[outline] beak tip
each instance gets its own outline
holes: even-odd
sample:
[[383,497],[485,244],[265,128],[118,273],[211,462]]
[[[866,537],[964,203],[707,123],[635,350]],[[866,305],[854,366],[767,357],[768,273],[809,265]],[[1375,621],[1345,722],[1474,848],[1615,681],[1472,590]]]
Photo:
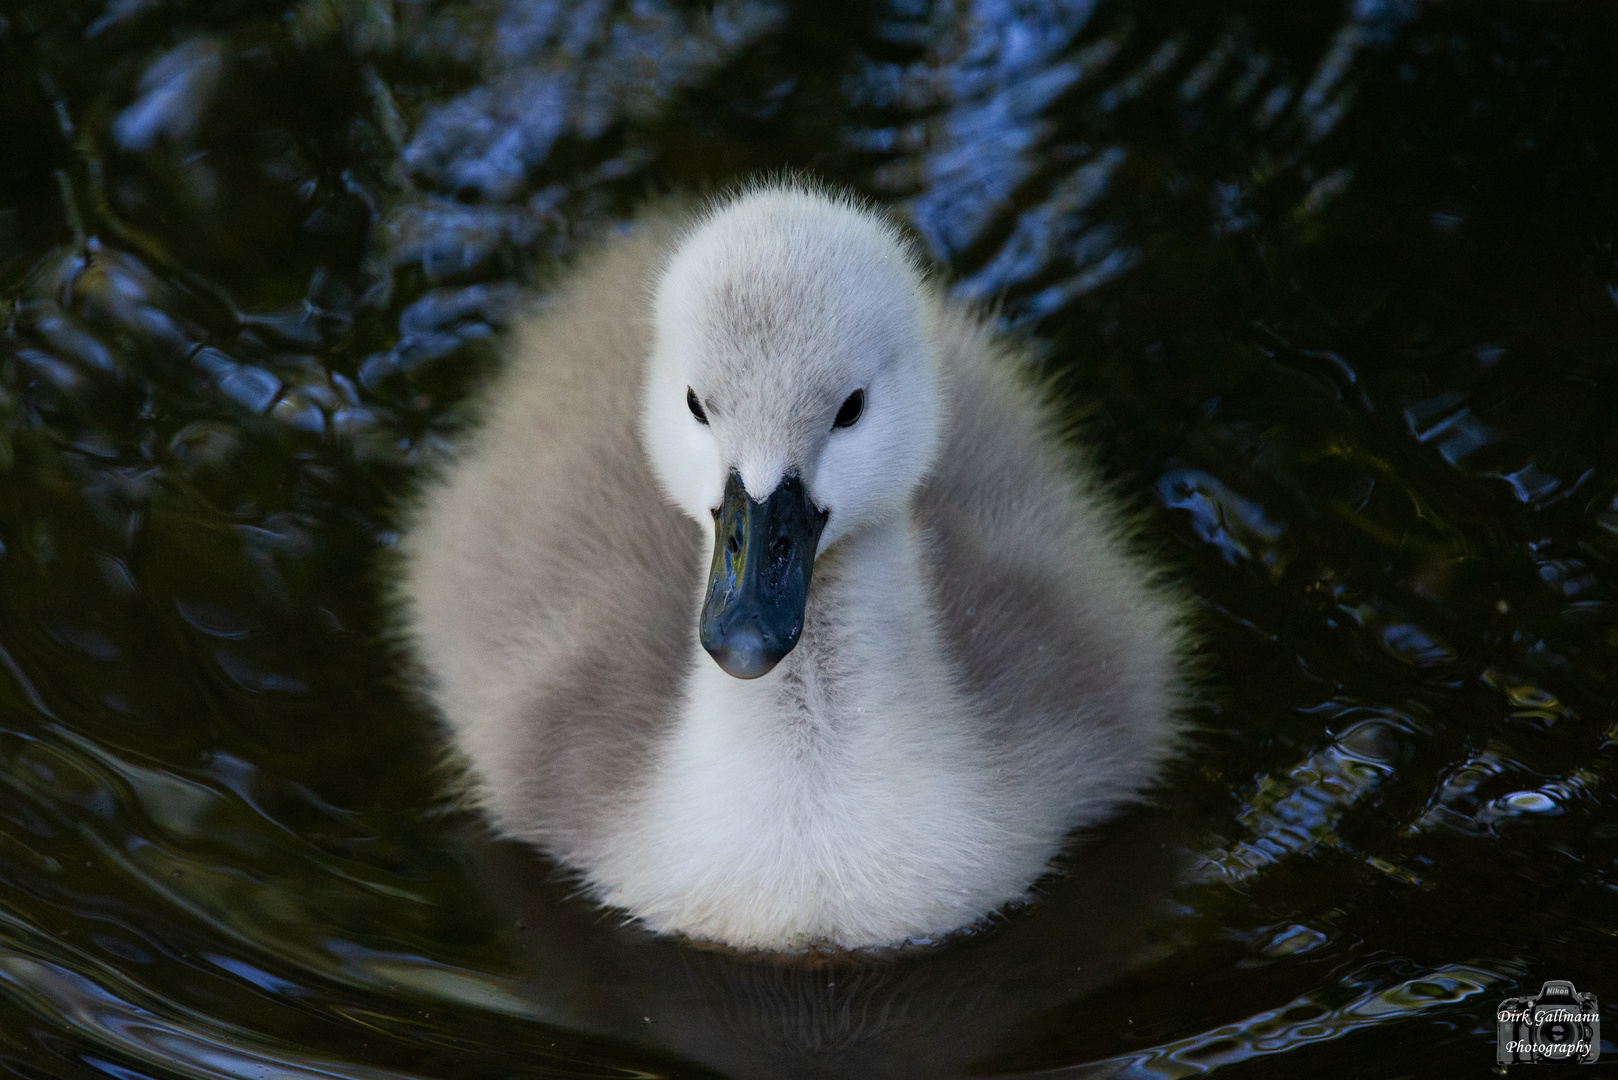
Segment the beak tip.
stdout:
[[703,645],[723,671],[738,679],[756,679],[770,672],[791,649],[771,648],[760,635],[743,630],[725,635],[723,641],[717,642],[703,641]]

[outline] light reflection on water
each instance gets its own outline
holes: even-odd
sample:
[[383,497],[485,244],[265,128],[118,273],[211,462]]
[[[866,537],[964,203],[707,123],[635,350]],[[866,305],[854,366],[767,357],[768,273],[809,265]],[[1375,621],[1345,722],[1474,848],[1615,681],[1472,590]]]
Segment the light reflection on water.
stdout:
[[1384,989],[1366,992],[1343,1005],[1328,1007],[1311,994],[1240,1021],[1133,1054],[1081,1066],[1024,1074],[1052,1078],[1152,1077],[1179,1078],[1206,1075],[1226,1066],[1326,1043],[1393,1020],[1408,1020],[1482,994],[1500,980],[1497,974],[1457,965],[1445,967]]
[[[1078,1075],[1473,1072],[1491,1053],[1493,1001],[1555,976],[1601,991],[1612,956],[1614,625],[1607,566],[1618,546],[1612,339],[1618,291],[1614,71],[1593,3],[1469,13],[1407,0],[1281,11],[1161,2],[764,3],[316,0],[260,5],[14,0],[0,7],[0,284],[0,1062],[49,1076]],[[1196,709],[1205,733],[1155,804],[1099,832],[1032,905],[962,939],[891,956],[770,962],[653,940],[570,896],[570,884],[445,806],[431,723],[399,687],[374,594],[375,556],[395,538],[388,507],[451,441],[500,330],[543,295],[548,265],[624,222],[648,193],[696,193],[783,165],[808,169],[894,205],[951,273],[951,288],[1024,334],[1123,490],[1150,504],[1149,537],[1204,603],[1209,679]]]

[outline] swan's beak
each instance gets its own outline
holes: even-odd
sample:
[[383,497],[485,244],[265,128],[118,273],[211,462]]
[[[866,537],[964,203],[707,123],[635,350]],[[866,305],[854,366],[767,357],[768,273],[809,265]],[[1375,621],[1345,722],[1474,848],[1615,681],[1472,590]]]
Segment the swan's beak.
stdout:
[[797,475],[788,475],[763,502],[750,499],[738,472],[731,471],[721,505],[715,513],[716,538],[712,566],[699,626],[702,645],[729,675],[750,680],[765,674],[796,646],[801,631],[814,560],[827,513],[814,505]]

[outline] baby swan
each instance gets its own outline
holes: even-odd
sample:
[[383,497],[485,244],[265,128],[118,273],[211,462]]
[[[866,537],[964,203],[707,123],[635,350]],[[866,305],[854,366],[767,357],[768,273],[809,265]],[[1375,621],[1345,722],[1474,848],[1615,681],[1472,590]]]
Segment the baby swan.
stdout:
[[1182,681],[1181,606],[1131,553],[1117,512],[1066,448],[1046,405],[1022,380],[1018,356],[922,280],[911,250],[891,224],[845,199],[795,185],[765,185],[719,203],[677,230],[652,222],[606,245],[562,283],[553,306],[523,328],[477,433],[421,500],[401,545],[403,625],[486,814],[502,832],[542,847],[580,874],[594,896],[658,930],[755,949],[880,946],[958,929],[1027,892],[1073,828],[1097,820],[1152,781],[1173,746]]

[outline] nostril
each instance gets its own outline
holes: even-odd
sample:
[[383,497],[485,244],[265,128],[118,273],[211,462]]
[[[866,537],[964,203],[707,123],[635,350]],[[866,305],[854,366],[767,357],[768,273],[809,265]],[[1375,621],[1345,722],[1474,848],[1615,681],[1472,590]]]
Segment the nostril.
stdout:
[[739,551],[739,544],[737,536],[733,535],[727,540],[726,549],[729,554],[734,555]]

